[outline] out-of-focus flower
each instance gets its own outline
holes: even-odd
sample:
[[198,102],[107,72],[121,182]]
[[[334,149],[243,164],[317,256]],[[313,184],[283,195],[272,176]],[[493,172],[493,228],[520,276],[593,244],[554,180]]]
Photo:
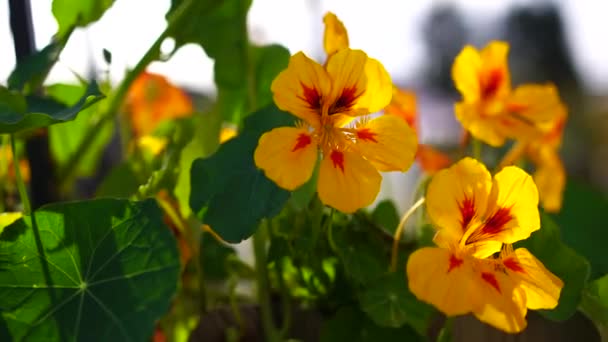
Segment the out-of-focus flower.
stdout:
[[[2,160],[2,164],[0,164],[4,166],[4,169],[0,170],[0,178],[7,177],[11,181],[17,180],[16,179],[14,164],[14,159],[13,154],[11,149],[9,145],[5,145],[0,148],[0,157]],[[18,162],[21,175],[24,182],[30,182],[31,173],[27,159],[20,159]]]
[[238,132],[236,128],[230,126],[226,126],[221,128],[219,139],[220,143],[223,143],[237,136]]
[[[408,124],[416,133],[419,140],[418,131],[418,118],[416,104],[416,97],[413,92],[400,89],[394,85],[392,99],[388,106],[384,110],[385,115],[393,115],[404,119]],[[419,144],[416,154],[416,159],[424,171],[429,174],[435,173],[451,164],[451,159],[444,153],[436,149],[429,145]]]
[[127,95],[126,104],[126,111],[129,113],[134,135],[138,137],[151,134],[162,121],[190,116],[193,111],[193,107],[191,99],[184,91],[170,83],[164,76],[146,72],[142,72],[131,86]]
[[[410,256],[407,265],[407,274],[411,291],[420,299],[430,303],[449,316],[472,313],[480,320],[508,333],[518,333],[526,327],[525,317],[528,309],[551,309],[557,306],[563,282],[553,274],[524,247],[512,251],[511,244],[527,238],[540,227],[537,189],[531,177],[521,169],[511,166],[504,168],[492,178],[484,165],[471,158],[465,158],[449,168],[438,172],[429,183],[427,194],[427,211],[437,230],[434,241],[438,246],[419,249]],[[498,251],[501,256],[493,257]]]
[[561,104],[555,97],[556,89],[551,85],[542,85],[528,84],[520,86],[513,91],[511,90],[510,75],[507,63],[508,44],[504,42],[493,41],[480,51],[467,45],[456,58],[452,70],[452,76],[456,86],[463,98],[455,107],[456,116],[466,130],[470,132],[474,137],[494,146],[502,146],[507,138],[521,140],[534,138],[536,134],[540,134],[554,119]]
[[150,135],[146,135],[141,137],[137,138],[136,143],[137,141],[137,147],[145,151],[149,151],[153,156],[158,156],[162,152],[163,152],[166,147],[168,143],[167,138],[163,137],[159,137]]
[[271,87],[277,106],[303,120],[297,126],[276,128],[262,135],[254,154],[255,164],[264,171],[266,176],[283,188],[293,190],[306,182],[312,175],[319,149],[322,154],[317,188],[321,202],[348,213],[368,205],[374,200],[380,188],[381,178],[379,171],[404,171],[410,166],[414,158],[417,141],[415,134],[406,122],[394,116],[384,115],[371,120],[364,119],[352,124],[354,119],[382,110],[390,101],[392,94],[392,85],[389,75],[380,63],[359,50],[342,49],[329,56],[325,66],[316,63],[300,52],[291,57],[288,67],[277,76]]

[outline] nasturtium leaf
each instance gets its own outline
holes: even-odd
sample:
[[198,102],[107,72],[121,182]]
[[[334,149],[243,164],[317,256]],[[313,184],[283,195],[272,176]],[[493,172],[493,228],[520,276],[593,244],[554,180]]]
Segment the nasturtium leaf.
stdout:
[[278,214],[289,197],[289,192],[280,188],[265,176],[261,170],[257,168],[253,160],[253,154],[261,134],[275,127],[282,126],[293,120],[288,114],[280,111],[275,106],[270,106],[251,115],[246,121],[243,131],[236,137],[223,144],[216,153],[205,159],[197,159],[193,162],[191,170],[191,183],[190,206],[197,217],[210,226],[223,239],[228,242],[234,243],[242,241],[252,235],[261,219],[273,217]]
[[392,234],[394,233],[399,223],[400,219],[397,209],[394,204],[391,200],[384,200],[377,205],[374,209],[372,213],[372,219],[375,223],[388,232]]
[[320,341],[325,342],[341,341],[358,342],[397,341],[424,341],[424,338],[407,325],[398,328],[382,327],[377,325],[372,321],[362,312],[358,308],[351,306],[347,306],[339,309],[334,316],[324,322],[321,332]]
[[272,101],[272,97],[271,86],[272,82],[279,73],[287,67],[290,57],[290,52],[284,46],[274,44],[276,45],[259,46],[253,47],[252,52],[255,63],[255,72],[254,74],[256,82],[256,100],[259,105],[266,105]]
[[51,69],[57,61],[61,52],[66,44],[68,36],[58,39],[54,39],[43,49],[32,54],[19,61],[14,69],[9,76],[8,81],[8,85],[10,89],[22,91],[27,87],[30,92],[34,91],[43,83]]
[[104,96],[99,90],[95,83],[91,83],[86,92],[74,105],[67,107],[51,99],[35,96],[30,96],[26,98],[27,107],[25,111],[21,105],[22,99],[21,95],[11,92],[5,88],[0,87],[0,134],[9,133],[15,133],[21,131],[49,126],[49,125],[71,121],[75,119],[78,113],[104,98]]
[[131,160],[132,161],[125,161],[113,167],[105,177],[96,190],[96,197],[128,198],[136,194],[139,187],[145,180],[139,178],[136,169],[135,162]]
[[[351,225],[343,227],[333,227],[333,239],[337,249],[337,253],[344,267],[347,277],[354,280],[358,283],[363,284],[376,281],[388,268],[390,260],[389,254],[385,252],[385,246],[367,231],[356,231]],[[370,226],[366,228],[372,229]]]
[[[139,202],[111,199],[100,199],[88,201],[47,205],[39,209],[31,216],[26,216],[5,229],[0,238],[2,261],[0,269],[0,341],[146,341],[152,335],[155,321],[168,310],[170,301],[177,288],[180,266],[175,240],[167,227],[163,224],[162,215],[154,200]],[[40,249],[37,240],[43,245]]]
[[583,300],[581,304],[581,310],[593,321],[600,333],[600,336],[606,337],[608,333],[608,275],[604,275],[604,276],[589,283],[589,284],[584,294]]
[[229,256],[236,255],[235,249],[219,241],[210,233],[204,232],[201,237],[200,242],[200,250],[199,261],[204,273],[204,278],[207,280],[221,280],[227,278],[228,276],[227,260]]
[[409,290],[406,277],[403,272],[390,272],[369,283],[369,286],[364,289],[360,297],[360,305],[362,310],[379,326],[383,326],[397,328],[407,324],[411,326],[420,334],[425,334],[428,328],[434,309],[429,305],[418,300]]
[[588,261],[562,242],[559,228],[548,215],[543,214],[541,217],[541,229],[535,232],[527,239],[516,244],[516,247],[525,247],[536,257],[553,273],[564,282],[564,286],[561,292],[558,306],[552,310],[538,310],[542,315],[550,319],[560,321],[570,318],[576,311],[579,304],[590,273],[590,266]]
[[58,35],[63,36],[68,32],[75,27],[83,27],[98,20],[104,13],[114,2],[114,0],[53,0],[52,7],[53,14],[58,24]]
[[[53,158],[58,167],[62,168],[67,161],[77,152],[79,146],[85,138],[85,135],[92,123],[98,119],[100,114],[98,110],[98,106],[92,106],[81,111],[74,120],[62,124],[52,125],[49,129],[49,133],[50,147]],[[97,171],[99,162],[104,151],[112,136],[114,129],[113,121],[101,127],[101,131],[96,135],[87,152],[80,160],[79,164],[70,166],[76,168],[76,175],[84,177],[92,176]],[[67,106],[74,106],[82,97],[87,91],[87,87],[82,85],[57,84],[46,87],[47,94],[55,100]]]
[[608,219],[608,196],[587,184],[569,179],[565,189],[563,206],[560,212],[552,216],[560,227],[563,241],[581,255],[587,258],[591,266],[591,280],[608,273],[608,259],[604,245],[597,241],[608,241],[608,229],[604,226]]
[[179,18],[179,22],[173,23],[169,35],[175,39],[176,48],[188,43],[195,43],[201,45],[209,57],[215,60],[215,79],[218,87],[236,88],[241,86],[241,82],[247,75],[247,50],[249,45],[247,35],[247,27],[246,20],[248,10],[251,4],[251,0],[200,0],[196,1],[172,0],[170,9],[167,15],[169,22],[174,19],[177,9],[181,10],[184,3],[188,2],[188,7]]

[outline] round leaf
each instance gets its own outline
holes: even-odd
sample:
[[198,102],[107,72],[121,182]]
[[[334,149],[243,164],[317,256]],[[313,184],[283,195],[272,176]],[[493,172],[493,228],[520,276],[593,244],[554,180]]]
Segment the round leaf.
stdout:
[[[176,290],[180,266],[175,240],[162,221],[161,212],[154,201],[134,202],[110,199],[100,199],[91,201],[49,205],[7,227],[0,237],[1,262],[0,273],[0,301],[1,305],[0,340],[31,341],[145,341],[152,334],[155,321],[167,311],[171,298]],[[36,241],[44,244],[40,251]]]

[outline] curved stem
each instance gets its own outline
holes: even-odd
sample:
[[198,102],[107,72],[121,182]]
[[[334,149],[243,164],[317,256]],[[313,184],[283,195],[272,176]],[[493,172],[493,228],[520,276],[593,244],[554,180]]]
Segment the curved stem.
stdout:
[[410,208],[403,216],[395,232],[393,239],[392,251],[391,256],[391,261],[390,272],[396,272],[399,244],[404,228],[407,221],[418,208],[423,205],[425,201],[425,197],[422,197],[415,203]]
[[31,207],[30,202],[25,184],[22,177],[20,170],[20,164],[19,164],[16,151],[15,138],[13,134],[11,134],[10,137],[11,146],[13,158],[13,162],[19,194],[23,205],[25,215],[30,215],[31,211]]
[[511,148],[503,157],[496,168],[496,172],[505,167],[514,164],[522,156],[525,151],[526,146],[524,143],[517,141]]

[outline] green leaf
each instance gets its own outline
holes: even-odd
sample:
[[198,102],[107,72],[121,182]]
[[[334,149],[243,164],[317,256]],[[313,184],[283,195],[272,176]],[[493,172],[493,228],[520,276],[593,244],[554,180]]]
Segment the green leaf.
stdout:
[[83,27],[99,19],[108,8],[112,6],[114,0],[53,0],[52,7],[53,14],[58,24],[58,35],[63,36],[75,27]]
[[400,219],[397,209],[394,204],[391,200],[384,200],[378,204],[372,213],[372,220],[381,227],[393,235],[399,223]]
[[255,62],[255,79],[257,83],[256,86],[256,100],[259,105],[263,106],[271,102],[272,100],[271,84],[278,74],[283,70],[287,68],[290,57],[290,52],[284,47],[280,45],[267,45],[269,46],[253,47],[253,59]]
[[22,91],[27,88],[31,92],[37,89],[43,83],[51,69],[57,61],[61,52],[66,44],[68,36],[63,39],[53,39],[52,42],[41,50],[29,56],[18,62],[16,67],[11,73],[8,79],[8,85],[10,89]]
[[581,304],[581,309],[594,323],[598,329],[603,342],[608,338],[608,275],[606,275],[590,283],[584,294],[583,300]]
[[50,125],[74,120],[79,112],[85,109],[104,98],[95,83],[91,83],[85,95],[81,97],[79,101],[72,106],[67,107],[50,99],[33,96],[27,98],[27,109],[22,108],[23,97],[17,93],[11,92],[5,88],[0,87],[0,134],[11,133],[49,126]]
[[405,325],[399,328],[391,328],[378,326],[368,319],[365,314],[360,311],[355,307],[343,307],[331,318],[325,322],[322,328],[320,340],[322,342],[344,341],[355,342],[398,341],[423,341],[424,339],[413,330],[409,326]]
[[289,196],[289,192],[280,188],[264,176],[263,172],[256,167],[253,160],[253,154],[261,134],[275,127],[282,126],[291,121],[291,117],[274,107],[268,107],[253,114],[247,119],[243,132],[238,136],[223,144],[215,154],[205,159],[197,159],[193,162],[191,170],[191,183],[190,206],[192,210],[200,220],[207,224],[226,241],[234,243],[242,241],[252,235],[261,219],[273,217],[279,213]]
[[[72,155],[78,151],[78,147],[85,139],[85,135],[88,130],[91,123],[96,121],[99,117],[100,112],[97,110],[98,106],[94,106],[83,109],[74,120],[58,125],[54,125],[49,128],[49,133],[50,147],[54,160],[61,169]],[[107,145],[111,140],[114,130],[113,122],[110,124],[104,125],[99,133],[95,135],[95,139],[87,151],[86,155],[82,157],[77,165],[71,166],[77,168],[76,175],[83,177],[88,177],[93,175],[97,171],[99,162]],[[78,102],[87,91],[86,87],[81,85],[56,84],[48,87],[46,89],[49,96],[67,106],[75,106]]]
[[136,194],[139,187],[142,181],[138,176],[132,161],[126,161],[113,167],[103,180],[96,190],[96,197],[103,197],[128,198]]
[[428,328],[434,309],[429,305],[419,301],[409,290],[404,272],[393,272],[384,275],[370,283],[369,287],[365,289],[361,295],[360,300],[361,309],[377,324],[381,326],[396,328],[400,327],[407,323],[415,329],[419,334],[424,335]]
[[[5,341],[144,341],[151,337],[156,320],[168,310],[170,301],[176,290],[180,266],[175,240],[167,227],[163,224],[162,215],[154,200],[139,202],[109,199],[48,205],[8,227],[0,236],[0,248],[3,260],[0,270],[0,301],[1,305],[0,340]],[[37,240],[44,244],[41,251],[37,246]]]
[[591,265],[591,279],[595,279],[603,275],[608,273],[608,259],[604,245],[597,241],[608,241],[608,231],[603,223],[608,222],[608,199],[606,195],[598,191],[585,183],[569,180],[565,188],[563,208],[557,215],[553,216],[561,229],[563,241],[575,250],[575,251],[588,259]]
[[376,281],[388,268],[390,258],[383,243],[370,234],[368,230],[373,228],[368,226],[358,230],[352,224],[345,227],[333,227],[333,236],[337,249],[337,253],[343,265],[348,278],[350,278],[361,284],[365,284]]
[[589,276],[590,270],[590,266],[586,259],[581,256],[561,241],[559,228],[548,215],[541,215],[541,229],[533,233],[529,239],[517,243],[517,247],[525,247],[544,264],[547,268],[564,282],[564,286],[561,292],[558,306],[552,310],[538,310],[542,315],[550,319],[560,321],[568,319],[575,313],[580,302],[582,294]]
[[190,121],[194,131],[196,132],[189,143],[182,150],[179,162],[179,171],[174,192],[179,204],[180,210],[183,217],[189,217],[191,213],[189,201],[191,190],[190,183],[191,185],[190,172],[193,161],[198,158],[206,157],[217,150],[219,143],[219,138],[221,127],[221,117],[214,112],[211,113],[195,114]]
[[102,51],[103,53],[103,57],[105,62],[109,65],[112,63],[112,53],[108,50],[104,48]]

